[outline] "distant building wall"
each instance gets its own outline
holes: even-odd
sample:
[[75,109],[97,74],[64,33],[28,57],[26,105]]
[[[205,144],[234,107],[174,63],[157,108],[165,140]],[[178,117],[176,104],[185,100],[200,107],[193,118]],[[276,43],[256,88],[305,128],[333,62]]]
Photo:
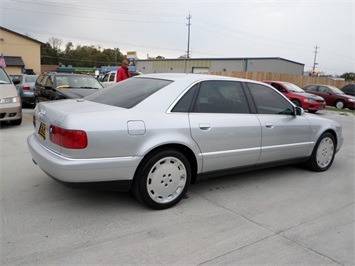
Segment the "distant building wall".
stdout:
[[245,71],[256,71],[278,73],[296,75],[303,75],[304,71],[304,64],[281,58],[227,58],[205,59],[193,59],[157,59],[137,60],[135,61],[137,70],[145,74],[152,73],[181,73],[222,72]]
[[[24,63],[24,67],[27,69],[31,69],[37,74],[41,73],[41,65],[40,61],[41,57],[41,46],[43,43],[31,38],[12,31],[2,27],[0,27],[0,54],[3,54],[3,56],[10,56],[21,57]],[[22,69],[17,66],[7,65],[6,71],[10,74],[18,74],[22,73]]]

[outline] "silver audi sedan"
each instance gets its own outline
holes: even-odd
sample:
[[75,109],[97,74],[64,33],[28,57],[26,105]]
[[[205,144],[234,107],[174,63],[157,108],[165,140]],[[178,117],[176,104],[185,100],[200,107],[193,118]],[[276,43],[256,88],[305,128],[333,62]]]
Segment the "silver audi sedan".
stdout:
[[28,146],[34,161],[43,171],[56,180],[67,185],[98,188],[102,187],[124,191],[131,190],[138,199],[149,207],[155,209],[166,209],[178,203],[186,193],[190,184],[201,179],[235,173],[242,171],[278,165],[299,163],[315,171],[325,171],[331,166],[335,155],[343,145],[342,129],[339,123],[311,114],[305,113],[302,108],[294,106],[289,100],[271,86],[257,81],[210,75],[186,74],[151,74],[133,77],[99,91],[82,99],[62,100],[51,102],[39,103],[34,111],[34,133],[28,137]]

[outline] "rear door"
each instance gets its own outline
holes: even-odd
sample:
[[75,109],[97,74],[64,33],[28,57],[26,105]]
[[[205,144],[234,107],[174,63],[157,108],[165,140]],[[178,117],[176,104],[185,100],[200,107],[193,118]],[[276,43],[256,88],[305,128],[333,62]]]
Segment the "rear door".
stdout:
[[222,169],[234,168],[240,166],[252,165],[256,163],[260,157],[261,135],[261,130],[260,123],[256,115],[250,113],[249,108],[244,91],[240,82],[230,81],[204,81],[199,84],[196,100],[189,117],[192,137],[199,146],[203,160],[203,172],[207,172]]

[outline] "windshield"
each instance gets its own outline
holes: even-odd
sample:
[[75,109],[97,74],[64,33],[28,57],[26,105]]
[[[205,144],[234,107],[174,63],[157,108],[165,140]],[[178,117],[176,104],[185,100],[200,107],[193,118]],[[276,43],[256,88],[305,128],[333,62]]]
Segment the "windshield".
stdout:
[[82,89],[100,89],[103,87],[102,86],[96,79],[91,76],[85,75],[67,75],[69,76],[61,75],[57,75],[55,81],[55,87],[60,88],[72,88],[77,89],[75,88]]
[[10,84],[12,83],[10,79],[7,75],[3,69],[4,68],[0,68],[0,84]]
[[329,87],[334,94],[345,94],[345,93],[336,87],[332,86],[329,86]]
[[151,95],[172,82],[173,81],[159,79],[145,78],[131,78],[105,88],[89,96],[85,97],[86,100],[124,108],[131,108]]
[[283,83],[286,88],[291,92],[300,93],[305,93],[305,91],[296,85],[292,83]]

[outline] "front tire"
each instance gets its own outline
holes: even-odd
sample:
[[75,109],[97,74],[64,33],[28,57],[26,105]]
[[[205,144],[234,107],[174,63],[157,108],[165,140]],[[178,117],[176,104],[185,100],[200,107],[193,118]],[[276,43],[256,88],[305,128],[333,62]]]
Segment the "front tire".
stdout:
[[293,105],[297,105],[295,106],[301,107],[301,105],[300,101],[296,99],[292,99],[291,102],[295,104]]
[[337,102],[336,100],[335,106],[337,109],[341,109],[345,108],[345,102],[342,100],[338,100]]
[[191,167],[186,157],[179,151],[172,149],[165,149],[151,155],[143,160],[136,173],[133,185],[133,193],[138,199],[150,208],[160,210],[170,208],[179,202],[186,193],[191,181]]
[[336,147],[335,140],[333,135],[327,132],[326,132],[319,138],[313,151],[310,159],[307,163],[306,166],[310,169],[314,171],[320,172],[325,171],[332,165],[335,155]]

